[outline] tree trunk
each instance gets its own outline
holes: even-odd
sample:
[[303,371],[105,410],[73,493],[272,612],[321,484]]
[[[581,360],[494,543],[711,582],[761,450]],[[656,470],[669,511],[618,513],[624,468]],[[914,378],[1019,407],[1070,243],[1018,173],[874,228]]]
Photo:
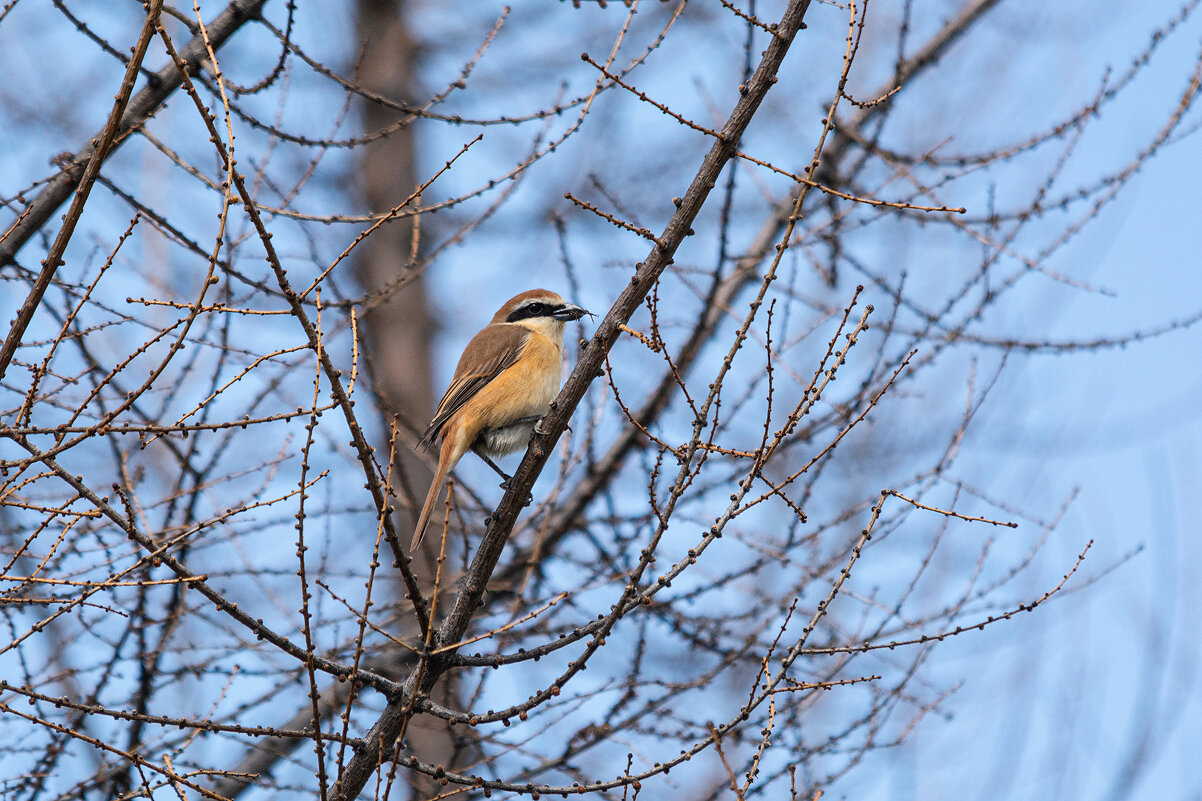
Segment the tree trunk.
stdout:
[[[418,430],[429,420],[433,398],[430,367],[433,327],[421,274],[417,274],[363,316],[364,345],[374,386],[381,400],[387,423],[395,413]],[[360,51],[360,83],[370,91],[397,101],[408,101],[417,96],[415,74],[416,48],[406,24],[405,4],[399,0],[357,0]],[[408,125],[360,149],[361,162],[358,179],[364,205],[372,212],[386,212],[411,195],[419,183],[414,128]],[[413,217],[402,217],[384,224],[360,246],[355,267],[361,287],[369,292],[396,282],[409,260],[413,244]],[[443,722],[419,715],[408,728],[405,747],[425,762],[452,765],[459,746]],[[424,497],[432,472],[408,447],[410,439],[399,437],[394,477],[400,499]],[[371,132],[386,128],[402,117],[398,110],[375,103],[363,102],[363,130]],[[412,798],[436,796],[437,784],[423,777],[412,786]],[[426,585],[433,584],[432,560],[418,557],[413,566]],[[398,530],[408,532],[416,516],[400,504],[397,513]],[[437,702],[454,704],[454,682],[447,682],[435,692]],[[406,654],[396,653],[397,663],[407,662]],[[387,454],[386,443],[378,443],[379,453]]]

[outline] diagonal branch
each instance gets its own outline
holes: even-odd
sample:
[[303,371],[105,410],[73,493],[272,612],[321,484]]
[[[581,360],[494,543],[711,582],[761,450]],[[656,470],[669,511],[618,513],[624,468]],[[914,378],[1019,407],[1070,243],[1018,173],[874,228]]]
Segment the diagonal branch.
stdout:
[[[69,163],[22,211],[17,220],[0,238],[0,266],[11,264],[23,245],[47,224],[56,210],[74,193],[75,198],[34,286],[19,312],[0,350],[0,378],[4,375],[31,319],[54,275],[94,182],[105,160],[135,130],[144,124],[181,84],[182,78],[175,65],[170,63],[151,76],[143,89],[130,101],[130,95],[162,6],[160,1],[151,4],[136,48],[128,63],[126,74],[109,119],[104,128],[71,158]],[[257,16],[267,0],[234,0],[208,27],[210,41],[215,48],[221,46],[246,21]],[[191,72],[197,72],[206,54],[204,38],[197,34],[179,53]]]
[[[42,264],[42,268],[29,294],[19,310],[13,324],[0,349],[0,379],[4,375],[14,355],[20,340],[54,275],[70,240],[104,161],[113,147],[117,137],[117,132],[162,9],[162,0],[154,0],[147,9],[145,20],[108,118],[100,134],[92,140],[86,150],[91,150],[74,191],[74,198],[61,227]],[[22,215],[14,226],[0,241],[0,248],[8,243],[9,238],[26,218]],[[73,170],[65,171],[76,175],[85,162],[82,158],[76,158]],[[71,188],[65,181],[62,188],[64,200]],[[49,191],[45,190],[39,195],[39,199]]]
[[[676,358],[678,373],[685,374],[733,301],[757,276],[759,264],[769,257],[788,221],[803,185],[799,185],[775,203],[751,243],[737,260],[731,273],[722,280],[706,303],[700,319]],[[636,427],[625,427],[593,470],[552,510],[547,532],[537,546],[545,554],[576,527],[583,511],[621,468],[629,454],[636,448],[643,435]],[[901,63],[889,82],[866,96],[879,96],[889,93],[895,84],[904,91],[914,79],[931,67],[989,11],[999,4],[1000,0],[976,0],[947,22],[910,58]],[[839,162],[862,130],[889,107],[888,103],[880,103],[863,109],[848,122],[835,128],[833,142],[825,149],[820,170]],[[642,421],[655,420],[666,407],[676,386],[676,376],[668,370],[635,417]],[[536,556],[532,551],[520,555],[509,564],[503,584],[514,582],[520,574],[529,569]]]
[[548,459],[550,453],[592,380],[600,373],[605,358],[621,332],[621,326],[628,322],[665,269],[673,263],[673,255],[685,238],[725,166],[736,155],[739,140],[770,87],[776,82],[776,74],[796,33],[800,30],[810,0],[791,1],[753,76],[698,171],[648,257],[641,264],[584,349],[575,368],[535,436],[490,524],[453,608],[440,633],[440,645],[459,640],[484,592],[483,580],[490,575],[521,508],[521,502]]
[[[482,598],[486,581],[492,573],[529,490],[592,380],[598,375],[604,359],[622,330],[666,268],[672,263],[675,251],[691,232],[691,227],[727,163],[736,156],[739,141],[771,86],[797,32],[801,29],[810,0],[791,0],[751,80],[746,83],[741,96],[657,242],[599,326],[531,444],[491,521],[448,615],[437,633],[436,649],[461,641]],[[395,740],[404,729],[413,695],[428,692],[453,659],[454,650],[429,655],[424,668],[408,678],[402,697],[392,699],[365,739],[365,747],[357,751],[330,797],[345,800],[356,798],[384,757],[392,753]]]

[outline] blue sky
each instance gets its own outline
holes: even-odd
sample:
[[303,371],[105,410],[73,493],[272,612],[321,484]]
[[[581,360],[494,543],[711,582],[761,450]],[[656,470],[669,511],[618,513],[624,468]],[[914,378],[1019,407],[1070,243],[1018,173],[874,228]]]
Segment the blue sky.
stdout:
[[[862,799],[1199,799],[1202,791],[1194,755],[1202,735],[1197,638],[1202,553],[1194,511],[1202,494],[1202,324],[1121,346],[1012,356],[969,431],[953,477],[1035,520],[1059,519],[1030,570],[1000,592],[999,604],[1028,602],[1056,584],[1090,539],[1095,544],[1068,590],[1034,612],[943,643],[923,668],[924,691],[959,690],[899,746],[875,752],[826,796]],[[548,214],[564,214],[580,303],[600,313],[612,302],[647,243],[572,209],[563,192],[590,193],[589,175],[597,172],[640,224],[658,231],[708,143],[627,95],[613,92],[600,97],[580,134],[533,168],[510,200],[467,241],[449,249],[429,270],[431,300],[441,316],[439,387],[464,343],[519,280],[562,290],[568,282]],[[1149,160],[1092,222],[1040,266],[1090,288],[1073,288],[1043,275],[1027,275],[968,332],[981,336],[1067,343],[1126,337],[1202,313],[1199,116],[1190,109],[1175,140]],[[1108,72],[1115,80],[1176,9],[1171,3],[1057,5],[1003,2],[969,43],[948,53],[933,78],[903,97],[881,140],[886,146],[968,153],[1023,140],[1088,102]],[[21,131],[0,161],[0,194],[7,197],[47,170],[48,159],[98,126],[109,96],[91,89],[120,71],[52,13],[23,3],[0,28],[9,86],[0,96],[0,126]],[[519,5],[453,110],[480,115],[544,107],[560,92],[586,92],[596,75],[580,67],[578,52],[604,53],[625,10]],[[1153,138],[1198,64],[1199,19],[1193,16],[1160,47],[1150,67],[1088,126],[1052,196],[1120,169]],[[842,52],[845,11],[818,3],[744,148],[794,170],[807,159]],[[858,476],[855,463],[839,462],[849,486],[894,480],[907,472],[906,448],[926,453],[950,422],[930,415],[960,408],[972,380],[982,380],[1001,363],[1001,349],[959,347],[890,400],[881,425],[848,445],[882,457],[872,476]],[[700,121],[723,113],[736,94],[729,73],[741,62],[742,28],[705,24],[717,11],[696,6],[634,76],[639,87]],[[913,299],[935,309],[980,254],[945,228],[886,222],[847,240],[856,259],[892,277],[905,269]],[[421,78],[429,88],[452,80],[501,10],[483,6],[469,19],[428,2],[414,9],[427,49]],[[939,200],[982,214],[991,195],[1001,208],[1026,200],[1060,152],[1055,144],[951,185]],[[435,188],[445,196],[503,173],[530,148],[541,122],[516,128],[486,127],[484,140]],[[119,155],[132,185],[210,235],[212,198],[168,188],[179,175],[142,151]],[[299,128],[333,129],[341,100],[298,67],[288,96],[247,101]],[[898,7],[875,0],[860,61],[849,85],[852,96],[880,84],[892,62]],[[357,228],[312,224],[305,238],[290,228],[281,238],[290,267],[302,273],[338,253]],[[313,53],[338,63],[352,40],[345,16],[302,8],[297,36]],[[354,164],[345,151],[333,151],[297,205],[309,211],[340,212]],[[98,203],[73,247],[71,268],[85,272],[128,220],[124,208]],[[743,247],[784,180],[745,171],[732,247]],[[818,303],[841,306],[858,278],[846,267],[837,287],[823,288],[810,260],[816,245],[786,262],[791,288]],[[431,172],[476,134],[470,126],[431,125],[418,146]],[[945,571],[952,578],[972,569],[972,555],[991,533],[953,526]],[[191,273],[182,269],[110,287],[114,302],[145,289],[187,295]],[[713,206],[679,257],[681,265],[709,267],[717,250]],[[646,357],[624,339],[615,352],[617,381],[634,394],[645,388]],[[1040,538],[1039,527],[1026,519],[1015,533],[999,535],[994,553],[1018,561]],[[1052,214],[1023,233],[1015,247],[1028,256],[1055,239],[1067,218]],[[156,121],[157,132],[189,140],[194,112],[178,97]],[[959,4],[915,5],[913,42],[935,29]],[[887,587],[894,562],[866,564],[852,593]],[[251,76],[272,60],[250,46],[229,52],[229,66]],[[664,19],[659,5],[636,15],[628,56]],[[681,304],[674,336],[694,312],[684,279],[669,278],[664,291]],[[3,273],[0,312],[8,320],[24,289]],[[140,11],[131,3],[129,13],[97,19],[116,40]],[[283,151],[275,163],[283,176],[303,171],[308,156]],[[154,240],[139,241],[129,263],[158,264]],[[887,316],[892,299],[871,285],[863,298]],[[901,530],[882,552],[914,559]],[[467,464],[462,475],[491,489],[491,473]],[[881,196],[897,198],[908,185],[900,179],[883,182]],[[460,222],[489,202],[487,198],[444,216]],[[801,372],[816,346],[806,341],[794,351]],[[62,70],[43,71],[39,55],[56,52]],[[912,514],[915,541],[935,524]],[[30,97],[64,100],[47,115]],[[815,312],[815,343],[833,330]],[[551,136],[571,123],[572,111],[552,120]],[[35,267],[41,251],[31,242],[22,263]],[[607,393],[592,397],[606,414]]]

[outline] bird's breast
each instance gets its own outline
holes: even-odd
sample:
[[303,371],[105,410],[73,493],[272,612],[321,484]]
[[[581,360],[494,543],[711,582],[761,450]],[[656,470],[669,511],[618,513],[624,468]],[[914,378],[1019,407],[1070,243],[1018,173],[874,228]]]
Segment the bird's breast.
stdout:
[[532,332],[519,359],[484,387],[468,404],[474,407],[472,415],[480,424],[475,437],[475,446],[490,456],[506,455],[527,445],[535,422],[548,411],[549,405],[559,391],[562,375],[562,352],[559,344],[538,332]]

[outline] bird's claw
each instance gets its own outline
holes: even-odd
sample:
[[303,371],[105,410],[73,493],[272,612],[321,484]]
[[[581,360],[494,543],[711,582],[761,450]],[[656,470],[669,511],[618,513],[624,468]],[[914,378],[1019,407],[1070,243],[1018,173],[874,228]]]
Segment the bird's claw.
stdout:
[[[532,493],[527,492],[521,506],[526,507],[531,505],[533,500]],[[501,489],[507,492],[511,486],[512,477],[509,477],[499,485]]]
[[[534,434],[541,436],[546,435],[548,432],[541,426],[545,420],[545,417],[541,417],[535,424],[532,429]],[[565,429],[569,432],[573,431],[570,424],[565,424]]]

